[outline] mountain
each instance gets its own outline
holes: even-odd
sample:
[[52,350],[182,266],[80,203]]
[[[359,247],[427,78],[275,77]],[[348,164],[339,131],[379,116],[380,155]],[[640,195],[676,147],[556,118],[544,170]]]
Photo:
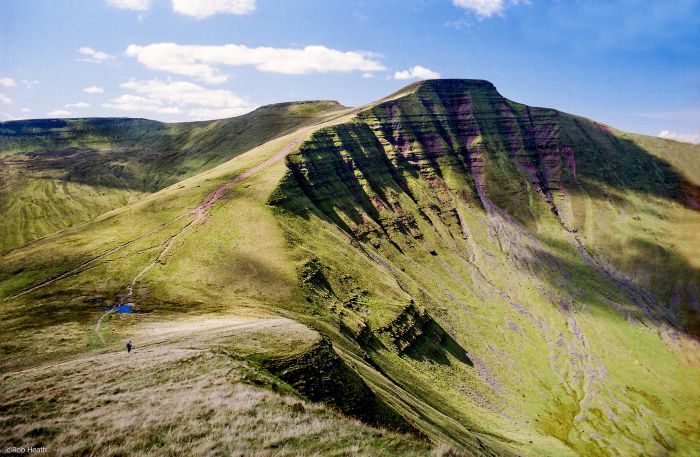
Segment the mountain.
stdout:
[[[3,171],[17,166],[3,181],[3,202],[17,194],[6,183],[21,183],[26,190],[13,213],[3,207],[4,224],[12,229],[0,261],[1,327],[7,337],[1,345],[2,446],[29,442],[77,453],[168,453],[428,455],[691,455],[700,453],[700,175],[700,146],[621,132],[609,126],[552,109],[530,107],[505,99],[490,82],[475,80],[432,80],[415,83],[375,103],[353,109],[326,102],[269,106],[242,117],[199,124],[163,124],[142,120],[20,121],[0,124]],[[92,213],[29,230],[36,219],[27,212],[38,205],[91,208]],[[45,197],[33,191],[47,179],[87,189],[67,198],[50,189]],[[117,352],[128,338],[135,343],[134,353]],[[134,313],[118,314],[116,306],[131,303]],[[126,193],[104,200],[107,188]]]
[[128,204],[190,176],[214,167],[252,148],[344,108],[334,101],[312,101],[297,103],[285,103],[261,107],[246,115],[225,120],[169,124],[143,119],[114,118],[94,119],[57,119],[4,122],[0,128],[0,210],[7,216],[0,224],[0,232],[5,234],[0,240],[0,250],[5,250],[90,219],[109,210]]

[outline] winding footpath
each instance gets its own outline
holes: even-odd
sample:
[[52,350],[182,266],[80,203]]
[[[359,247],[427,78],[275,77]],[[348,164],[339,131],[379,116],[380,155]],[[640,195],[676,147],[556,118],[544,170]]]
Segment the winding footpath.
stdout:
[[144,234],[112,248],[93,258],[87,260],[70,270],[42,281],[35,285],[27,289],[21,291],[4,299],[5,301],[19,297],[52,284],[58,281],[83,272],[96,262],[110,255],[122,250],[135,242],[159,232],[186,216],[187,213],[182,213],[168,222],[164,223]]
[[[285,145],[271,157],[259,164],[247,170],[216,189],[209,194],[189,213],[192,217],[190,221],[166,241],[164,246],[154,258],[142,269],[137,273],[126,288],[126,292],[116,305],[106,311],[96,322],[95,331],[103,345],[107,344],[100,330],[104,318],[115,312],[120,305],[127,303],[133,294],[134,288],[139,280],[155,265],[163,260],[179,238],[197,224],[205,222],[213,207],[236,184],[281,161],[302,143],[307,135],[303,133]],[[157,230],[152,231],[145,235],[131,241],[128,244],[151,234],[157,233],[181,218],[188,213],[183,213]],[[50,281],[38,285],[31,289],[16,295],[18,296],[49,284],[70,275],[71,271]],[[91,263],[116,251],[114,249],[88,262]]]

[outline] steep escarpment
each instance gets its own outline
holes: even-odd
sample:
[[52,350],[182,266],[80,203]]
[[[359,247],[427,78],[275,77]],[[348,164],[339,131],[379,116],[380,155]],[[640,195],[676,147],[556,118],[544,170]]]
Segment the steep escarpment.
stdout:
[[[595,241],[584,248],[579,232],[585,237],[585,197],[609,200],[621,192],[635,193],[641,199],[664,200],[677,207],[694,208],[693,202],[699,187],[686,180],[668,163],[654,156],[627,139],[617,136],[606,126],[550,109],[534,108],[512,102],[502,97],[489,82],[481,81],[441,80],[422,84],[410,95],[378,105],[358,115],[355,121],[319,131],[289,161],[290,172],[274,202],[293,211],[305,212],[312,208],[320,211],[354,238],[379,247],[382,239],[403,253],[424,237],[416,221],[439,219],[453,238],[468,239],[459,205],[493,214],[527,229],[538,230],[538,224],[557,222],[576,239],[576,249],[596,249]],[[698,299],[694,289],[685,296],[685,305],[675,310],[678,315]],[[600,262],[596,267],[614,275]]]
[[[416,84],[397,97],[372,106],[347,123],[319,130],[287,159],[288,173],[270,199],[298,256],[323,264],[323,293],[306,294],[312,312],[337,323],[340,334],[362,348],[373,367],[422,403],[403,414],[421,416],[424,432],[440,434],[479,454],[483,436],[489,436],[489,453],[527,448],[536,453],[603,455],[634,453],[679,453],[697,451],[697,415],[680,406],[682,402],[695,402],[698,389],[691,380],[698,372],[697,322],[700,273],[687,251],[677,246],[688,238],[682,224],[698,219],[693,203],[698,188],[667,161],[607,126],[550,109],[528,107],[503,98],[488,81],[438,80]],[[363,293],[359,301],[348,301],[348,282]],[[659,386],[657,372],[662,372],[674,381]],[[442,415],[455,419],[459,424],[440,422]]]
[[[167,448],[152,435],[189,448],[203,441],[212,450],[250,433],[229,432],[231,426],[249,424],[253,439],[239,452],[380,453],[352,441],[381,445],[386,453],[406,455],[429,452],[425,437],[446,453],[484,456],[693,455],[700,453],[700,347],[697,340],[700,252],[697,235],[700,213],[695,208],[700,157],[692,146],[624,133],[583,118],[508,101],[485,81],[446,80],[419,82],[365,108],[326,112],[315,104],[279,105],[241,131],[223,121],[177,142],[195,161],[227,151],[226,142],[266,137],[291,114],[301,109],[304,127],[269,141],[216,167],[86,222],[0,254],[0,326],[11,338],[0,344],[1,364],[10,372],[11,429],[18,440],[55,435],[55,429],[36,429],[65,416],[59,430],[60,442],[86,430],[84,395],[73,396],[48,415],[33,416],[35,404],[55,395],[55,389],[32,390],[36,377],[68,370],[72,380],[105,379],[120,384],[138,361],[148,388],[135,397],[114,391],[108,404],[141,419],[153,416],[147,397],[177,383],[172,401],[201,403],[190,416],[165,416],[135,442],[124,430],[96,427],[101,436],[146,450]],[[52,197],[34,210],[76,207],[51,203],[61,195],[45,183],[60,182],[69,202],[101,196],[84,195],[62,160],[93,170],[139,163],[113,163],[94,135],[83,132],[65,149],[33,155],[17,150],[4,157],[18,180]],[[47,220],[4,210],[10,234],[41,236],[27,221]],[[250,388],[233,397],[228,387],[234,364]],[[328,408],[300,401],[299,396],[321,402],[379,428],[342,418]],[[137,313],[119,315],[110,307],[128,297]],[[115,355],[127,338],[136,342],[136,353]],[[201,402],[201,389],[182,390],[182,386],[208,386],[211,403]],[[220,413],[212,430],[210,404]],[[103,178],[118,181],[119,172],[102,172]],[[410,436],[387,432],[386,428],[417,432]],[[297,398],[260,394],[271,389]],[[220,367],[202,379],[203,366]],[[191,166],[173,161],[167,171]],[[102,192],[114,188],[79,183]]]

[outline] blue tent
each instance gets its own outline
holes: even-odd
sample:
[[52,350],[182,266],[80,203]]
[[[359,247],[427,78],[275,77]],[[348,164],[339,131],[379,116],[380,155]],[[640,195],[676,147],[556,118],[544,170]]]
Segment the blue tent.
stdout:
[[119,314],[125,314],[132,313],[133,311],[132,306],[133,308],[133,303],[126,303],[128,304],[124,304],[117,307],[117,310]]

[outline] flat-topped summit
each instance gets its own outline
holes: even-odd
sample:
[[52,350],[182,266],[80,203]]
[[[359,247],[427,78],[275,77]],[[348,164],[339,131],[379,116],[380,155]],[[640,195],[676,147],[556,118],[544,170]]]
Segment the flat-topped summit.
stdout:
[[494,84],[487,80],[477,79],[444,78],[443,78],[439,79],[432,79],[420,81],[413,84],[425,90],[454,89],[465,90],[475,89],[496,90]]
[[417,92],[444,91],[471,91],[475,90],[491,92],[500,96],[495,86],[490,81],[478,79],[440,78],[442,79],[432,79],[417,81],[409,84],[384,98],[378,101],[394,99],[405,95]]

